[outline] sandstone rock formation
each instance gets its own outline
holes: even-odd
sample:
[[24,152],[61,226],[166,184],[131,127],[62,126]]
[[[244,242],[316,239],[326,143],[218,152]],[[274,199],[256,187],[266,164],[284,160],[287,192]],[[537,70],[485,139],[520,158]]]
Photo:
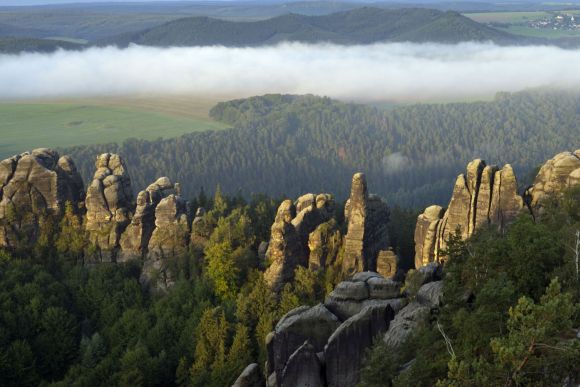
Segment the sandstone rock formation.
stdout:
[[[327,194],[308,194],[302,196],[294,203],[290,200],[286,200],[279,206],[276,217],[271,229],[271,237],[266,254],[266,259],[270,265],[264,275],[267,282],[272,289],[279,291],[287,281],[292,280],[296,266],[308,266],[310,253],[309,244],[310,234],[316,230],[318,226],[330,220],[334,215],[334,202],[331,196]],[[328,260],[327,256],[320,256],[319,260]],[[320,239],[324,230],[319,230]]]
[[344,240],[344,247],[343,270],[347,275],[352,275],[357,272],[368,271],[376,271],[378,255],[380,251],[388,249],[388,239],[387,226],[389,218],[389,210],[386,204],[377,196],[368,194],[366,179],[364,173],[358,173],[353,176],[350,197],[345,206],[345,218],[348,224],[348,230]]
[[388,329],[390,322],[393,318],[395,313],[389,305],[368,305],[362,311],[346,320],[332,335],[329,339],[325,349],[326,373],[327,387],[356,387],[360,378],[360,370],[366,351],[372,344],[375,337],[383,333]]
[[494,166],[487,166],[484,160],[476,159],[468,164],[466,174],[459,175],[455,184],[450,202],[445,213],[440,206],[430,206],[418,217],[414,236],[415,244],[415,266],[419,267],[441,259],[441,253],[446,247],[446,242],[453,233],[458,229],[463,240],[467,239],[478,229],[487,225],[495,225],[502,229],[518,215],[524,206],[522,197],[517,194],[517,182],[512,167],[508,164],[500,169]]
[[162,177],[142,191],[138,193],[135,212],[131,220],[131,222],[122,235],[120,240],[121,252],[118,258],[119,261],[126,261],[132,259],[143,258],[147,252],[150,239],[155,228],[155,214],[156,208],[160,201],[169,194],[175,192],[175,185],[171,183],[170,179],[166,177]]
[[97,256],[93,258],[99,262],[114,262],[118,251],[121,234],[129,224],[132,214],[132,209],[134,205],[133,194],[129,175],[122,159],[119,155],[106,153],[98,156],[95,163],[96,169],[93,179],[87,190],[86,201],[86,217],[85,226],[91,242],[97,249]]
[[265,386],[264,379],[260,371],[259,365],[256,363],[252,363],[245,368],[239,376],[231,387],[261,387]]
[[377,263],[376,272],[382,276],[386,278],[396,277],[398,270],[398,258],[391,248],[386,250],[379,251],[377,258]]
[[155,280],[155,287],[159,289],[165,289],[169,287],[173,284],[174,280],[168,266],[168,259],[187,253],[190,231],[188,217],[188,203],[182,198],[174,194],[170,195],[160,200],[155,209],[155,227],[149,241],[147,257],[144,264],[141,282],[150,285],[151,279]]
[[373,272],[362,272],[356,274],[351,280],[340,283],[328,297],[325,303],[312,307],[303,306],[293,310],[283,317],[266,340],[268,355],[267,367],[268,385],[289,386],[356,386],[359,380],[360,363],[375,336],[384,334],[395,314],[406,305],[406,300],[400,298],[400,283],[388,280]]
[[531,188],[528,191],[531,196],[531,204],[532,208],[538,207],[545,198],[551,195],[560,193],[568,187],[580,184],[580,148],[574,152],[563,152],[558,154],[543,164],[538,173]]
[[62,213],[65,204],[68,200],[73,204],[74,208],[78,208],[84,198],[84,190],[82,180],[72,160],[67,156],[60,157],[58,153],[49,149],[42,148],[6,159],[0,162],[0,246],[9,247],[14,243],[15,233],[24,234],[29,242],[33,242],[36,238],[39,216]]
[[308,265],[309,269],[316,271],[327,267],[333,265],[338,254],[342,239],[338,225],[335,219],[332,219],[327,222],[321,224],[309,235],[308,246],[309,252]]

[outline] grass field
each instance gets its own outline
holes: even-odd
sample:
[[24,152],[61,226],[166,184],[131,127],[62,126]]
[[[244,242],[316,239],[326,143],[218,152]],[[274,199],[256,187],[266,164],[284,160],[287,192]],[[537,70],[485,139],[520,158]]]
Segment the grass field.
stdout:
[[169,138],[196,131],[224,129],[228,126],[211,120],[208,115],[209,110],[218,101],[183,97],[119,98],[103,98],[0,103],[0,160],[17,153],[39,147],[62,147],[76,145],[115,142],[120,142],[131,137],[144,139]]
[[[510,12],[466,13],[464,15],[479,23],[495,23],[504,25],[506,26],[494,26],[498,29],[512,34],[530,37],[541,38],[554,39],[572,37],[580,37],[580,31],[576,30],[553,30],[548,28],[542,29],[538,29],[527,26],[527,22],[551,17],[555,12],[546,12],[539,11],[537,12]],[[558,14],[565,14],[580,15],[580,10],[557,11]]]

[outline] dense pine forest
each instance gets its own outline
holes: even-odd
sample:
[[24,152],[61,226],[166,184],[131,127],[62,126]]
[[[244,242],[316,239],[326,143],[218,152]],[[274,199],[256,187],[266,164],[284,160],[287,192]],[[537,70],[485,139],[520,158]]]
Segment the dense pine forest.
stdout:
[[343,178],[359,171],[365,172],[371,182],[371,191],[384,197],[392,204],[418,208],[434,203],[446,205],[455,178],[469,160],[479,157],[497,164],[512,163],[522,187],[530,183],[536,169],[545,159],[577,142],[580,125],[580,96],[568,92],[531,91],[511,94],[501,92],[490,102],[439,104],[424,104],[396,107],[386,111],[368,106],[344,103],[326,98],[311,96],[268,95],[218,104],[211,113],[214,118],[232,125],[233,129],[189,134],[176,138],[153,141],[130,139],[121,144],[107,144],[75,147],[62,151],[74,157],[85,180],[93,175],[95,155],[104,152],[120,153],[127,162],[134,188],[141,189],[160,176],[166,175],[176,181],[182,181],[184,196],[196,196],[202,188],[211,193],[219,184],[225,193],[248,197],[253,193],[265,193],[274,197],[295,197],[306,192],[331,192],[343,200],[348,193]]

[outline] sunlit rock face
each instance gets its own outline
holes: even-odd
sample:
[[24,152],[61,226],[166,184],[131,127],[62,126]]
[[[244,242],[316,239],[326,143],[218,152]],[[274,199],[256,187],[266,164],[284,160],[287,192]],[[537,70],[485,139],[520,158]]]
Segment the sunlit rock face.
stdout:
[[272,289],[279,292],[285,283],[293,279],[295,269],[299,266],[318,268],[322,265],[333,262],[339,249],[328,251],[327,246],[322,246],[323,242],[338,238],[336,226],[329,223],[335,216],[335,202],[330,194],[307,194],[300,197],[294,202],[287,200],[283,201],[278,209],[276,217],[271,229],[271,236],[265,256],[266,262],[269,266],[264,275],[265,280]]
[[170,267],[170,260],[187,253],[189,244],[190,230],[188,215],[188,202],[180,196],[175,194],[172,194],[160,200],[155,209],[155,227],[148,244],[148,250],[142,273],[141,282],[145,285],[163,290],[167,289],[173,285],[175,281],[174,274]]
[[567,188],[580,184],[580,148],[574,152],[561,152],[543,164],[535,178],[533,185],[527,190],[530,197],[530,204],[533,209],[537,210],[541,207],[542,201],[552,196],[561,194]]
[[88,232],[91,243],[96,251],[95,256],[91,259],[97,262],[115,262],[119,249],[121,235],[130,222],[134,206],[134,201],[130,178],[126,167],[121,157],[116,154],[105,153],[98,156],[95,164],[96,170],[92,180],[87,190],[85,227]]
[[84,189],[81,177],[78,172],[72,159],[68,156],[61,156],[54,150],[42,148],[11,157],[0,162],[0,246],[9,247],[13,245],[17,234],[29,242],[34,242],[37,236],[39,218],[46,215],[56,215],[62,212],[67,201],[72,203],[75,209],[82,207],[84,196]]
[[417,268],[432,262],[442,260],[442,252],[446,247],[446,242],[457,230],[462,239],[467,239],[477,230],[485,226],[494,225],[501,229],[514,220],[524,207],[523,199],[517,192],[518,187],[516,178],[511,166],[507,164],[501,169],[495,166],[487,166],[484,160],[476,159],[468,164],[466,173],[458,175],[448,207],[445,211],[439,206],[431,206],[418,216],[414,235],[415,247],[415,264]]
[[117,261],[127,261],[133,259],[143,258],[147,254],[149,242],[155,228],[155,215],[156,209],[161,200],[170,194],[175,193],[175,185],[166,177],[160,178],[138,194],[135,212],[131,220],[131,222],[123,233],[120,240],[121,250]]
[[387,227],[389,219],[389,208],[379,197],[368,193],[366,178],[363,173],[357,173],[352,177],[351,194],[345,206],[345,217],[348,227],[344,242],[343,272],[350,276],[355,273],[369,270],[377,271],[377,259],[381,251],[386,251],[389,246]]

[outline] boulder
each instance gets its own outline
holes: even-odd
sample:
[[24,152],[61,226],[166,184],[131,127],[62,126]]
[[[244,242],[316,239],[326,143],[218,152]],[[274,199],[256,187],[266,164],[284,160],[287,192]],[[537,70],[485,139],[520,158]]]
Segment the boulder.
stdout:
[[66,202],[71,202],[74,209],[78,209],[81,205],[84,198],[84,189],[82,180],[71,158],[67,156],[60,157],[58,153],[50,149],[42,148],[9,158],[0,162],[0,247],[11,247],[16,241],[18,235],[24,236],[27,243],[33,243],[37,237],[40,218],[46,215],[62,215]]
[[443,298],[443,281],[438,281],[434,282],[431,282],[424,285],[419,288],[416,298],[419,303],[426,306],[431,307],[437,307],[441,306]]
[[387,331],[383,338],[383,340],[389,347],[396,348],[401,346],[417,328],[420,324],[426,322],[429,316],[430,308],[426,306],[422,305],[418,302],[412,302],[400,310],[391,322]]
[[375,337],[384,333],[388,329],[390,321],[394,318],[394,311],[387,305],[381,306],[368,306],[344,322],[330,337],[324,351],[326,364],[326,379],[328,387],[354,387],[359,383],[361,363],[364,358],[366,350],[371,346]]
[[232,386],[233,387],[261,387],[265,386],[264,378],[261,374],[260,369],[258,364],[252,363],[245,368],[236,380]]
[[358,313],[367,306],[388,306],[395,312],[399,310],[406,304],[406,300],[401,298],[400,292],[401,284],[398,282],[384,278],[375,272],[361,272],[355,274],[351,280],[341,282],[335,288],[326,298],[325,305],[328,309],[343,321]]
[[290,356],[284,369],[280,379],[280,387],[297,387],[301,386],[314,387],[323,387],[325,386],[321,362],[320,361],[313,346],[307,340]]
[[85,227],[88,232],[90,241],[97,248],[97,256],[91,258],[99,262],[115,262],[118,251],[121,234],[129,224],[131,219],[134,205],[133,194],[129,175],[123,161],[119,155],[106,153],[98,156],[95,163],[96,169],[93,179],[88,188],[85,202],[86,210],[86,216]]
[[278,383],[281,383],[280,377],[282,376],[288,360],[293,353],[307,341],[313,348],[314,353],[322,351],[328,339],[340,324],[340,320],[323,305],[320,304],[313,307],[302,307],[295,309],[284,316],[277,324],[271,341],[269,353],[269,363],[271,363],[273,371],[278,375]]

